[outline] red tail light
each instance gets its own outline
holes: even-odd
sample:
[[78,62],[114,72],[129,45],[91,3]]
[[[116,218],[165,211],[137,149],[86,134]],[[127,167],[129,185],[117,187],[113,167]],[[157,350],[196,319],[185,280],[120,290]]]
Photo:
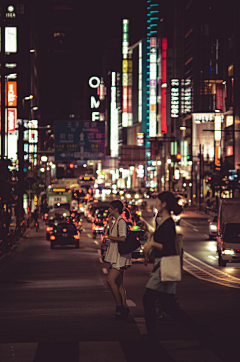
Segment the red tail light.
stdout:
[[67,232],[67,229],[63,229],[63,232]]
[[75,240],[76,239],[79,239],[79,235],[74,235]]
[[55,240],[55,236],[53,235],[51,235],[50,238],[50,240]]

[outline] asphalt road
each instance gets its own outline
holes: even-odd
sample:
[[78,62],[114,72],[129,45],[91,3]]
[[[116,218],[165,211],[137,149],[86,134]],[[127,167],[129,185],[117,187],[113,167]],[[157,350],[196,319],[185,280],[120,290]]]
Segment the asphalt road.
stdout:
[[[0,362],[17,361],[21,362],[76,361],[146,361],[151,354],[146,343],[146,331],[143,315],[142,299],[151,269],[151,263],[146,267],[139,261],[133,263],[132,267],[125,272],[125,283],[131,314],[128,321],[116,321],[112,318],[115,308],[112,296],[106,283],[108,264],[100,262],[99,244],[100,238],[92,239],[91,232],[91,224],[84,222],[84,230],[81,235],[80,248],[68,247],[51,250],[49,242],[45,238],[45,225],[41,222],[39,233],[32,229],[13,251],[0,260]],[[192,332],[167,316],[158,321],[158,335],[160,343],[159,352],[159,361],[191,362],[198,361],[211,362],[234,361],[239,354],[240,292],[238,287],[226,286],[200,279],[185,271],[182,282],[178,285],[178,296],[181,306],[206,333],[209,339],[208,346],[201,347]],[[214,254],[208,247],[210,241],[206,239],[208,223],[201,216],[185,213],[179,230],[184,233],[184,250],[205,263],[218,269],[216,260],[208,257]],[[238,277],[239,269],[237,265],[221,269],[233,269],[233,274]],[[151,223],[151,214],[146,212],[142,215]]]

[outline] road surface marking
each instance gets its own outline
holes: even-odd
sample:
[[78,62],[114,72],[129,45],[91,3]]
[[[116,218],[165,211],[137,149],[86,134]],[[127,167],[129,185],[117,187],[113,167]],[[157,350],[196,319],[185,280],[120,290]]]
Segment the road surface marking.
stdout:
[[184,258],[183,269],[195,277],[202,280],[222,285],[228,287],[237,288],[235,289],[240,289],[240,278],[235,277],[223,271],[205,263],[186,252],[184,252]]
[[127,300],[126,303],[127,301],[127,306],[130,307],[136,307],[136,304],[131,300]]
[[86,235],[90,238],[92,238],[92,235],[89,233]]
[[100,263],[104,263],[101,257],[99,259]]
[[96,240],[94,240],[94,243],[97,245],[99,245],[99,242]]
[[194,231],[198,232],[198,229],[194,228],[193,229]]
[[98,248],[97,253],[100,254],[101,252],[100,248],[99,250]]
[[86,229],[84,228],[81,229],[83,230],[81,231],[86,232]]
[[103,274],[108,274],[108,272],[107,268],[102,268]]
[[147,335],[147,330],[144,317],[137,317],[139,318],[134,318],[134,320],[136,324],[141,335]]

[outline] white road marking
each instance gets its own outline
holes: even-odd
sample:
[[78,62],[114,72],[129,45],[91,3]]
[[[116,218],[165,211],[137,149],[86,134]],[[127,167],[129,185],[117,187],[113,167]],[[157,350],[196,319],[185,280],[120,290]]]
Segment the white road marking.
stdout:
[[97,245],[99,245],[99,242],[96,240],[94,240],[94,243]]
[[81,229],[83,230],[81,231],[86,232],[86,229],[84,228]]
[[87,236],[92,239],[92,235],[89,233],[88,232]]
[[198,232],[198,229],[194,228],[193,229],[194,231]]
[[126,303],[127,301],[127,306],[130,307],[136,307],[136,304],[131,300],[127,300]]
[[100,254],[101,252],[100,248],[99,250],[98,248],[97,253]]
[[108,272],[107,268],[102,268],[103,274],[108,274]]
[[134,320],[138,328],[141,335],[147,335],[147,330],[144,317],[137,317],[139,318],[134,318]]

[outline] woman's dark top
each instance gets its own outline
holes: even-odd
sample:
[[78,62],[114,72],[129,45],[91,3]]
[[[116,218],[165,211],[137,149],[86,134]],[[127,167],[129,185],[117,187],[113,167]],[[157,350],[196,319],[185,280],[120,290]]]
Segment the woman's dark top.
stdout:
[[175,244],[175,239],[176,233],[175,228],[175,224],[172,218],[169,218],[162,223],[154,233],[154,241],[163,245],[163,249],[161,250],[154,248],[151,254],[154,258],[158,258],[163,256],[176,255]]

